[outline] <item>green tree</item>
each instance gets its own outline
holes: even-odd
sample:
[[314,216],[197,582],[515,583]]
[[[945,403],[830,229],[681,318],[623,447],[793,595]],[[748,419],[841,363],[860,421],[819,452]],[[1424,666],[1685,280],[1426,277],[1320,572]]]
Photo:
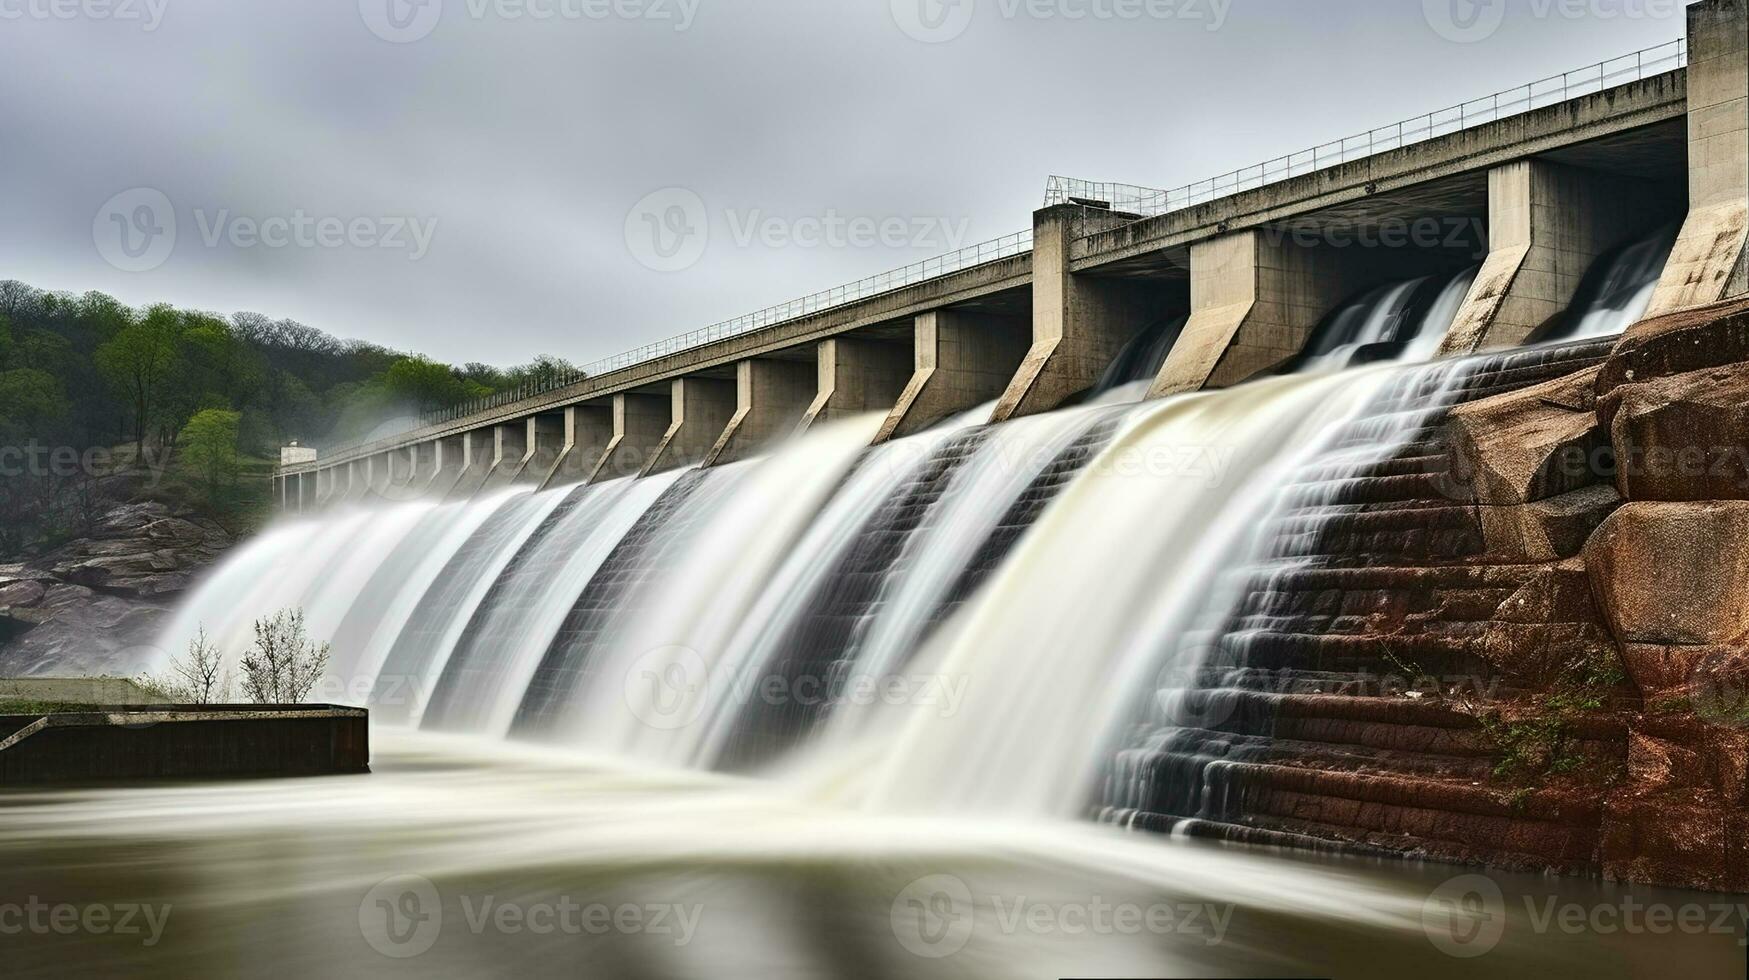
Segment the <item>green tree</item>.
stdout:
[[10,443],[48,436],[50,430],[64,421],[69,413],[69,404],[61,384],[55,377],[45,372],[27,368],[0,372],[0,436]]
[[131,406],[133,413],[133,431],[136,454],[143,459],[145,437],[174,364],[183,321],[177,311],[168,305],[158,305],[149,309],[144,318],[126,326],[95,352],[96,364],[105,378]]
[[10,319],[4,314],[0,312],[0,368],[8,367],[14,344]]
[[390,396],[419,411],[428,411],[449,407],[470,396],[470,387],[450,367],[419,356],[402,358],[394,363],[384,374],[384,386]]
[[238,433],[241,416],[239,412],[217,409],[206,409],[196,413],[182,430],[178,442],[182,465],[202,484],[211,505],[219,506],[226,502],[231,491],[235,489],[241,465],[238,449]]

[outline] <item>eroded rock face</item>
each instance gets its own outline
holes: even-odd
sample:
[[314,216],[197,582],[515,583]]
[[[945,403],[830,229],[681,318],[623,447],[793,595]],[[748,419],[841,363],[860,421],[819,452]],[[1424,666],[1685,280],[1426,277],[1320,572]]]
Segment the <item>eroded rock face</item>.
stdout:
[[1737,364],[1617,386],[1600,405],[1600,415],[1609,426],[1616,461],[1618,489],[1625,498],[1638,501],[1749,500],[1749,364]]
[[1749,642],[1749,507],[1749,501],[1712,501],[1695,503],[1633,502],[1616,510],[1595,533],[1585,549],[1585,561],[1606,619],[1618,640],[1625,645],[1721,646]]
[[232,543],[231,535],[208,520],[174,515],[161,503],[119,505],[104,515],[90,534],[31,561],[0,567],[0,677],[50,673],[130,676],[155,658],[151,645],[170,608],[200,572],[222,556]]
[[1450,421],[1456,472],[1469,474],[1476,503],[1485,506],[1515,506],[1549,499],[1583,488],[1597,481],[1590,463],[1609,444],[1596,416],[1597,368],[1528,388],[1454,408]]

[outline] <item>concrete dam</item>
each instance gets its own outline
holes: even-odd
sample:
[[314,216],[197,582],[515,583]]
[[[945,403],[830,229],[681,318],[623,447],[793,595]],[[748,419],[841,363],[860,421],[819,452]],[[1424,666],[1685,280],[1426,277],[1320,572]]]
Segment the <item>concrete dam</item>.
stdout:
[[179,611],[160,648],[179,652],[199,630],[236,649],[262,614],[299,608],[335,652],[321,701],[369,705],[379,724],[548,745],[674,770],[771,777],[873,813],[1087,818],[1107,825],[1255,843],[1393,854],[1690,888],[1749,891],[1748,646],[1741,605],[1749,510],[1749,421],[1749,7],[1740,0],[1693,4],[1683,40],[1179,191],[1055,178],[1029,232],[626,355],[561,384],[422,420],[407,430],[290,459],[273,478],[284,519],[229,559]]

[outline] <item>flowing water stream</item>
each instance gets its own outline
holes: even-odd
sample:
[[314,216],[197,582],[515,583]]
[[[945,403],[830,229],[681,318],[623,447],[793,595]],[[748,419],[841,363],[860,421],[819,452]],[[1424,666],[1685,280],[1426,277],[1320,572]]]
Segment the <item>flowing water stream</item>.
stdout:
[[[51,792],[7,797],[0,856],[28,887],[68,896],[95,882],[176,907],[174,939],[143,960],[151,974],[464,975],[733,976],[1403,975],[1465,975],[1463,960],[1429,955],[1452,915],[1429,897],[1459,869],[1289,857],[1123,833],[1113,827],[1177,792],[1179,814],[1217,816],[1218,771],[1239,748],[1183,736],[1237,673],[1217,657],[1244,580],[1308,560],[1284,518],[1403,446],[1485,359],[1425,364],[1475,275],[1473,271],[1387,286],[1335,315],[1297,371],[1228,390],[1137,402],[1183,322],[1166,322],[1137,341],[1086,405],[991,427],[976,412],[872,450],[875,417],[829,424],[764,458],[721,468],[444,504],[412,503],[287,519],[233,554],[180,609],[160,647],[180,652],[201,629],[234,655],[259,615],[299,607],[336,656],[316,700],[371,705],[378,728],[375,775],[310,782]],[[1516,900],[1536,893],[1595,903],[1604,886],[1496,876],[1507,883],[1494,964],[1530,971],[1559,961],[1594,976],[1643,975],[1674,962],[1709,968],[1739,953],[1733,937],[1639,945],[1537,932]],[[560,903],[663,910],[671,927],[696,913],[685,935],[618,923],[599,932],[514,928],[479,912],[482,901],[550,911]],[[58,950],[94,970],[133,959],[125,943],[87,938]],[[1112,909],[1137,910],[1143,925],[1116,926]],[[1630,276],[1598,301],[1614,310]],[[1655,263],[1622,256],[1643,278]]]

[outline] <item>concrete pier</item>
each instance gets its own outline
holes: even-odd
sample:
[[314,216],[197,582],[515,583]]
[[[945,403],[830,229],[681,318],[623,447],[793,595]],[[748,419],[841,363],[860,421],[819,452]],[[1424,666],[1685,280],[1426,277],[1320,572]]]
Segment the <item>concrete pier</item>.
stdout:
[[560,414],[562,429],[562,444],[556,458],[547,471],[541,484],[542,489],[588,482],[596,473],[615,434],[615,410],[610,400],[606,403],[571,406]]
[[965,411],[1002,396],[1030,345],[1029,325],[1007,318],[942,310],[917,317],[914,324],[914,371],[875,440],[877,444],[916,433],[956,413]]
[[1439,352],[1444,356],[1515,347],[1571,305],[1583,280],[1603,254],[1655,229],[1674,208],[1662,204],[1657,186],[1540,160],[1522,160],[1493,169],[1489,174],[1489,254]]
[[520,422],[497,425],[492,428],[492,450],[490,467],[478,492],[488,493],[510,487],[515,483],[527,461],[530,442],[528,420]]
[[1040,210],[1034,216],[1031,346],[996,406],[991,422],[1053,410],[1071,396],[1093,386],[1128,342],[1163,313],[1162,288],[1145,280],[1078,274],[1071,270],[1071,244],[1088,235],[1134,222],[1138,216],[1069,203]]
[[615,396],[612,402],[612,436],[590,474],[589,483],[598,483],[643,474],[652,466],[669,430],[672,413],[673,393],[629,392]]
[[843,337],[821,342],[816,349],[816,396],[806,410],[799,430],[818,424],[875,412],[888,412],[901,395],[914,369],[914,352],[905,345],[852,337]]
[[1357,283],[1344,277],[1340,251],[1330,248],[1304,247],[1261,231],[1247,231],[1195,244],[1190,250],[1191,310],[1189,321],[1151,389],[1150,397],[1234,385],[1298,355],[1315,326]]
[[1749,3],[1744,0],[1712,0],[1688,8],[1689,63],[1688,142],[1690,210],[1648,315],[1660,315],[1749,293]]
[[707,466],[731,463],[750,458],[798,431],[817,393],[817,365],[807,360],[750,359],[737,364],[735,413],[702,463]]
[[736,383],[732,380],[704,377],[687,377],[671,381],[671,410],[668,427],[644,471],[646,475],[699,464],[709,454],[735,414],[737,401]]
[[482,490],[493,466],[496,443],[496,426],[467,432],[455,438],[455,442],[459,450],[459,465],[456,480],[445,495],[447,500],[462,501],[470,499]]

